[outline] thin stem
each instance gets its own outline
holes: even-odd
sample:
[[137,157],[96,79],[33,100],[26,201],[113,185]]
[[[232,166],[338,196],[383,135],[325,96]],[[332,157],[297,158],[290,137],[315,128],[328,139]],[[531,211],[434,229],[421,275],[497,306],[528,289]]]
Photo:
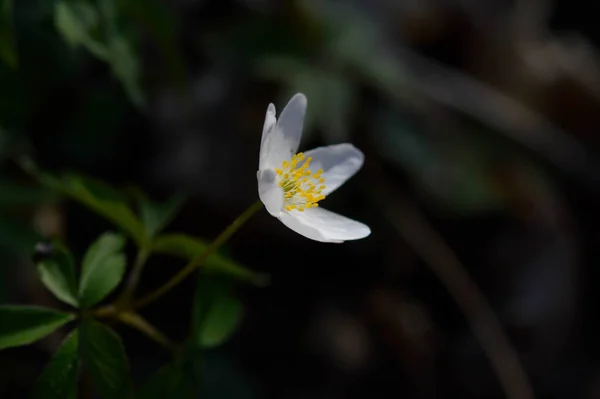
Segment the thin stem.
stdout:
[[116,302],[116,306],[119,307],[127,306],[131,300],[139,283],[140,278],[146,262],[150,254],[150,250],[149,245],[145,245],[144,247],[140,248],[130,274],[125,288]]
[[262,201],[257,201],[246,210],[221,233],[200,256],[191,261],[173,277],[160,287],[134,303],[133,308],[139,308],[148,304],[154,301],[167,293],[181,282],[198,267],[200,266],[230,238],[245,222],[259,210],[263,207]]
[[119,311],[116,305],[114,304],[109,304],[93,310],[91,311],[93,316],[97,318],[103,318],[114,317],[118,315]]
[[175,351],[176,345],[167,337],[155,327],[137,313],[125,311],[118,314],[118,319],[124,323],[140,331],[153,340],[171,352]]
[[474,333],[488,357],[502,387],[509,399],[534,399],[534,392],[527,374],[520,361],[516,350],[505,333],[501,324],[487,300],[476,284],[468,274],[454,252],[426,221],[420,214],[415,206],[406,201],[395,199],[393,207],[387,206],[387,213],[390,221],[413,249],[425,262],[444,284],[465,316]]

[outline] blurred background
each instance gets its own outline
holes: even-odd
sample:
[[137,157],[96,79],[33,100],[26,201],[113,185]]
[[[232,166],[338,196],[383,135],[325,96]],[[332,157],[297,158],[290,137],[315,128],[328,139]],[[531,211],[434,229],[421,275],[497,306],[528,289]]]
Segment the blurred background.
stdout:
[[[236,292],[247,308],[234,339],[205,355],[204,398],[348,399],[353,398],[477,398],[528,397],[528,388],[539,398],[600,398],[600,354],[596,283],[600,279],[598,234],[600,185],[600,36],[597,21],[599,7],[594,1],[534,0],[89,0],[3,0],[0,21],[0,302],[58,305],[37,279],[31,257],[35,243],[44,237],[61,236],[78,256],[110,224],[85,208],[42,189],[22,171],[15,159],[26,154],[48,172],[77,171],[120,187],[139,186],[161,201],[180,191],[191,195],[170,228],[210,240],[257,198],[256,173],[263,118],[269,101],[281,110],[293,92],[306,93],[308,110],[301,149],[350,141],[367,155],[363,169],[322,206],[368,224],[374,233],[364,240],[329,246],[298,236],[262,210],[230,240],[223,252],[248,268],[271,275],[267,288],[238,283]],[[0,398],[24,397],[65,333],[59,331],[36,345],[0,352]],[[185,338],[195,282],[190,278],[175,291],[143,311],[144,315],[174,340]],[[168,353],[130,328],[115,326],[125,342],[135,380],[145,378],[169,359]],[[183,265],[179,259],[155,257],[148,264],[139,289],[144,293],[154,289]]]

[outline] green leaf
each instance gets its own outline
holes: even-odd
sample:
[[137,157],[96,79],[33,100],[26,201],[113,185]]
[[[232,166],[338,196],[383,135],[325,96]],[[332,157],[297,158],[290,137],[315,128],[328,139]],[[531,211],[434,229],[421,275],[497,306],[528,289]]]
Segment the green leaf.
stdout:
[[[55,241],[49,249],[51,253],[45,253],[40,256],[36,256],[37,269],[41,280],[48,289],[60,300],[75,307],[78,307],[77,292],[77,286],[75,272],[74,261],[71,253],[60,242]],[[38,244],[36,250],[42,249],[46,250],[46,244]],[[40,255],[39,252],[35,255]]]
[[85,320],[81,328],[81,350],[87,370],[90,372],[94,386],[102,398],[109,399],[118,399],[127,397],[131,392],[131,384],[129,374],[129,364],[123,344],[119,336],[110,328],[96,321],[90,319]]
[[66,1],[59,1],[55,4],[54,17],[54,22],[57,29],[67,43],[74,47],[82,45],[98,58],[106,60],[108,52],[105,46],[100,41],[93,37],[92,32],[99,30],[100,26],[100,16],[97,9],[91,3],[84,1],[73,2],[64,0]]
[[165,228],[168,223],[172,220],[185,201],[186,197],[185,195],[179,194],[172,197],[164,203],[155,203],[144,197],[140,198],[140,212],[141,218],[145,225],[148,236],[153,236]]
[[199,273],[192,313],[192,331],[190,340],[200,347],[206,348],[218,346],[226,341],[236,330],[241,320],[243,309],[242,303],[231,295],[231,288],[229,282],[221,277],[209,276]]
[[99,59],[109,64],[114,74],[122,83],[130,99],[136,106],[140,107],[144,105],[145,99],[139,84],[141,73],[138,58],[132,42],[118,27],[117,21],[119,17],[113,0],[100,0],[97,7],[90,2],[84,1],[72,2],[64,0],[56,3],[54,16],[56,28],[66,41],[74,47],[81,45]]
[[77,395],[77,382],[80,364],[79,350],[79,330],[74,330],[63,342],[47,365],[37,381],[33,391],[32,399],[76,399]]
[[[208,245],[201,239],[179,233],[161,235],[156,238],[153,244],[153,252],[177,256],[189,260],[195,259],[206,251]],[[257,273],[217,253],[209,256],[203,266],[203,270],[212,273],[220,273],[229,275],[259,285],[265,285],[269,278],[263,274]]]
[[31,306],[4,305],[0,307],[0,349],[18,346],[27,345],[45,337],[61,326],[74,319],[74,315],[43,307]]
[[91,245],[84,256],[82,263],[82,269],[79,290],[79,297],[82,306],[94,306],[116,288],[123,278],[126,266],[126,258],[122,251],[125,244],[125,239],[121,235],[108,232],[102,235]]
[[31,162],[25,161],[21,164],[28,172],[36,176],[44,185],[57,191],[79,202],[112,222],[124,230],[140,246],[146,242],[147,238],[143,224],[128,206],[125,199],[114,189],[110,186],[100,181],[86,177],[74,174],[65,174],[61,177],[56,177],[46,173],[40,173]]
[[134,51],[132,43],[125,38],[125,36],[119,35],[112,36],[108,43],[109,59],[114,75],[120,80],[124,87],[130,100],[138,107],[145,106],[145,97],[139,84],[141,72],[138,58]]
[[13,25],[12,21],[13,13],[13,0],[0,0],[0,57],[12,68],[17,68],[18,64],[18,59],[13,31]]

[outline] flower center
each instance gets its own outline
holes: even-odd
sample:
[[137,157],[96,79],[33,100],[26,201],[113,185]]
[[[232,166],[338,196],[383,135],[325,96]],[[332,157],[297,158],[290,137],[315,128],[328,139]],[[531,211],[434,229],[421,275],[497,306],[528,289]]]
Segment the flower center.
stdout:
[[291,161],[283,161],[281,168],[275,169],[279,179],[279,186],[283,189],[284,195],[284,206],[287,211],[297,210],[301,212],[309,208],[318,207],[318,201],[323,200],[326,196],[320,193],[327,187],[323,184],[325,180],[322,176],[323,170],[321,169],[314,173],[309,169],[312,158],[310,157],[306,158],[301,152],[292,157]]

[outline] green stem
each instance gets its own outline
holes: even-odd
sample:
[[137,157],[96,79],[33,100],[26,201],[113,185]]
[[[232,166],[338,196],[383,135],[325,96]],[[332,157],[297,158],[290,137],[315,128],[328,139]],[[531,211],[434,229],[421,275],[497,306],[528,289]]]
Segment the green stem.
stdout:
[[262,201],[257,201],[246,210],[213,241],[203,254],[191,261],[174,276],[163,285],[156,290],[143,297],[134,303],[133,308],[139,308],[148,304],[154,301],[170,291],[206,261],[206,259],[219,249],[245,222],[259,210],[263,207]]
[[124,323],[140,331],[159,344],[172,352],[176,350],[176,345],[168,338],[166,336],[137,313],[125,311],[118,314],[118,319]]
[[133,266],[127,282],[125,288],[116,302],[116,306],[121,308],[127,306],[131,300],[139,283],[140,278],[146,262],[150,254],[149,245],[144,245],[138,252],[135,262]]

